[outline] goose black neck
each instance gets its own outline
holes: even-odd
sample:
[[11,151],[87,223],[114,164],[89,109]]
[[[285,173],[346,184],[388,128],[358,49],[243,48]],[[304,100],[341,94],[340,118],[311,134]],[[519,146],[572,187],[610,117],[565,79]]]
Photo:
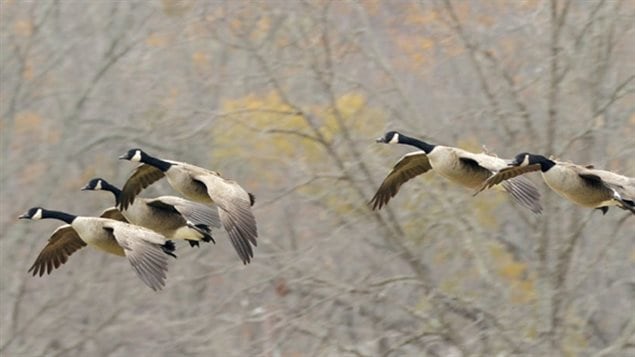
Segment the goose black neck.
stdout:
[[146,155],[142,156],[142,158],[141,162],[155,167],[159,169],[163,172],[165,172],[169,169],[172,164],[163,160],[150,156],[146,154]]
[[404,135],[400,135],[399,138],[399,143],[414,146],[422,150],[427,154],[431,152],[435,147],[436,145],[429,144],[421,140],[420,140],[410,137]]
[[116,207],[120,202],[121,190],[117,187],[106,182],[102,182],[102,189],[110,192],[114,195],[116,202]]
[[57,219],[63,221],[68,224],[70,224],[74,221],[77,216],[63,212],[50,210],[42,209],[42,219]]
[[536,159],[537,157],[537,162],[540,164],[541,172],[546,172],[556,165],[557,164],[553,161],[543,156],[537,154]]

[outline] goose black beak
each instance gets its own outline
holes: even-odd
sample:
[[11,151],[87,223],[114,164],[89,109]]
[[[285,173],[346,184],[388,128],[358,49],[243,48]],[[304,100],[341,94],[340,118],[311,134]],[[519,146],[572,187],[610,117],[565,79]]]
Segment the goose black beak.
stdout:
[[30,217],[26,214],[23,214],[19,216],[18,219],[27,219]]
[[120,160],[127,160],[127,159],[126,155],[122,155],[117,158]]
[[383,137],[378,137],[376,140],[377,143],[385,143],[385,138]]
[[81,191],[91,190],[90,189],[90,188],[88,184],[80,189],[82,190]]

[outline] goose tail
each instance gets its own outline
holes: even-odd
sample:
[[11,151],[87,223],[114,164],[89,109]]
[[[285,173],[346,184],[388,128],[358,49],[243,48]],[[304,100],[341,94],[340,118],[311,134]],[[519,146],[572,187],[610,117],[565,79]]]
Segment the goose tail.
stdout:
[[175,245],[171,240],[167,240],[161,247],[164,253],[165,253],[175,258],[177,258],[177,257],[174,253],[176,249]]
[[625,210],[627,210],[631,212],[633,214],[635,214],[635,202],[631,200],[621,199],[617,201],[620,202],[620,203],[619,207]]

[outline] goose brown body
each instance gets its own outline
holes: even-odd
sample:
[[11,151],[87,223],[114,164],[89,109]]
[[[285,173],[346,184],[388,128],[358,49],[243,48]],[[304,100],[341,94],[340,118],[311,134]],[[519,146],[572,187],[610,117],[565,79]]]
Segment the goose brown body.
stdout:
[[[213,241],[211,234],[211,227],[220,228],[220,221],[217,207],[213,207],[174,196],[161,196],[154,198],[138,198],[125,209],[120,210],[115,207],[108,209],[105,213],[111,218],[128,222],[151,229],[171,239],[183,239],[189,241],[191,245],[198,245],[198,240]],[[122,194],[120,189],[101,178],[93,178],[82,190],[96,191],[101,190],[110,191],[114,196],[118,206]]]
[[[486,154],[477,154],[456,148],[439,146],[428,155],[431,167],[436,172],[442,176],[453,182],[468,188],[477,188],[488,178],[492,175],[492,171],[505,167],[504,161],[490,156]],[[475,164],[470,164],[461,159],[467,158],[473,160]]]
[[121,159],[141,162],[128,179],[122,190],[120,208],[125,210],[132,203],[139,192],[161,178],[166,177],[170,185],[188,199],[207,204],[214,204],[218,207],[219,218],[241,260],[245,263],[249,263],[253,255],[252,245],[257,246],[257,230],[256,221],[251,209],[254,200],[253,196],[234,181],[223,178],[219,173],[186,163],[176,161],[159,159],[151,156],[139,149],[130,149]]
[[[404,135],[397,132],[392,131],[377,139],[377,142],[412,145],[421,150],[404,155],[397,163],[382,183],[370,203],[372,209],[379,209],[395,196],[401,185],[409,180],[430,170],[434,171],[452,182],[471,189],[475,189],[481,186],[485,181],[499,170],[506,167],[506,160],[484,153],[473,153],[457,148],[439,145],[433,145]],[[536,213],[540,213],[542,209],[540,205],[540,195],[536,188],[526,179],[519,178],[505,183],[503,187],[518,203]]]
[[605,214],[609,206],[616,206],[635,213],[635,179],[604,170],[596,169],[589,166],[585,166],[549,159],[544,156],[526,153],[521,153],[516,156],[509,166],[484,182],[477,192],[527,173],[540,170],[544,182],[554,191],[561,196],[584,207],[601,209]]
[[163,236],[149,229],[106,218],[75,216],[63,212],[47,210],[39,207],[35,207],[19,217],[23,219],[34,219],[52,218],[61,220],[67,223],[57,229],[52,235],[48,243],[42,250],[29,270],[34,275],[43,275],[45,271],[50,274],[52,270],[64,264],[73,253],[87,245],[109,254],[127,257],[139,278],[154,291],[161,290],[165,284],[168,261],[168,255],[174,256],[174,245]]
[[590,181],[581,177],[580,174],[584,172],[578,166],[563,164],[559,164],[550,169],[549,171],[541,173],[544,181],[550,188],[563,197],[580,205],[586,207],[595,208],[615,204],[613,200],[613,193],[609,187],[601,184],[597,185]]

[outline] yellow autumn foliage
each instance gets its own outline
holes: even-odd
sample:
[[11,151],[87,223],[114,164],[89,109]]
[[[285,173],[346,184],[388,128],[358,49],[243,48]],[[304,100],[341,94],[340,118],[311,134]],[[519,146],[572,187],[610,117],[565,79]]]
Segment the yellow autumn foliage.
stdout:
[[589,347],[589,343],[588,335],[586,331],[587,325],[587,320],[579,315],[575,309],[569,308],[566,313],[567,328],[565,332],[563,340],[564,340],[563,347],[564,356],[571,357],[578,356]]
[[[268,187],[288,186],[291,177],[290,168],[300,177],[320,174],[336,176],[313,180],[296,191],[308,196],[315,197],[338,213],[347,213],[366,202],[341,200],[341,197],[355,197],[348,183],[338,177],[341,173],[333,173],[332,159],[324,146],[337,142],[333,147],[342,160],[351,160],[349,151],[343,147],[339,150],[343,129],[347,129],[356,136],[372,138],[377,136],[377,128],[383,128],[385,115],[379,111],[368,107],[365,97],[358,93],[346,93],[337,98],[334,106],[315,106],[304,110],[310,113],[308,117],[288,105],[274,92],[260,94],[251,94],[241,98],[224,100],[221,105],[222,111],[211,130],[214,143],[214,148],[211,154],[216,163],[228,158],[242,162],[241,169],[258,173],[253,177],[259,177],[259,183]],[[237,146],[235,142],[247,137],[252,139]]]
[[146,38],[145,43],[147,46],[157,48],[162,48],[168,45],[170,41],[169,37],[167,35],[160,33],[156,32],[152,33]]
[[39,113],[27,110],[16,114],[14,120],[14,134],[12,137],[12,149],[18,149],[25,143],[32,141],[54,144],[60,141],[62,134],[60,128],[50,124],[50,118],[43,117]]
[[192,1],[188,0],[161,0],[162,9],[165,14],[169,16],[178,17],[176,16],[181,16],[187,12],[192,6]]
[[24,67],[22,71],[22,77],[23,79],[28,81],[33,80],[35,71],[34,68],[33,60],[29,59],[27,59],[26,63],[25,61]]
[[36,162],[30,163],[24,166],[21,170],[18,175],[22,184],[25,185],[30,185],[35,183],[46,171],[48,167],[46,163],[40,161]]
[[482,228],[490,230],[496,229],[499,225],[495,212],[497,207],[505,200],[503,194],[489,193],[481,194],[481,196],[469,201],[473,209],[474,214],[477,221]]
[[41,128],[43,123],[43,119],[38,113],[30,111],[24,111],[16,114],[15,119],[15,129],[18,134],[35,131],[39,131]]
[[535,278],[528,271],[526,264],[516,260],[514,256],[501,245],[497,243],[493,243],[489,245],[489,252],[492,258],[492,261],[498,275],[509,284],[510,294],[510,302],[517,304],[526,304],[534,302],[536,298]]
[[192,55],[192,61],[195,67],[198,71],[204,72],[209,70],[210,68],[210,58],[209,54],[206,53],[201,51],[195,51]]
[[19,19],[14,22],[14,32],[18,35],[22,37],[30,37],[33,33],[34,28],[33,25],[32,21],[27,19]]
[[439,19],[439,15],[437,10],[433,8],[427,9],[423,9],[419,4],[412,2],[414,3],[409,3],[408,11],[405,17],[405,23],[409,25],[420,26],[424,26],[433,23],[437,22]]

